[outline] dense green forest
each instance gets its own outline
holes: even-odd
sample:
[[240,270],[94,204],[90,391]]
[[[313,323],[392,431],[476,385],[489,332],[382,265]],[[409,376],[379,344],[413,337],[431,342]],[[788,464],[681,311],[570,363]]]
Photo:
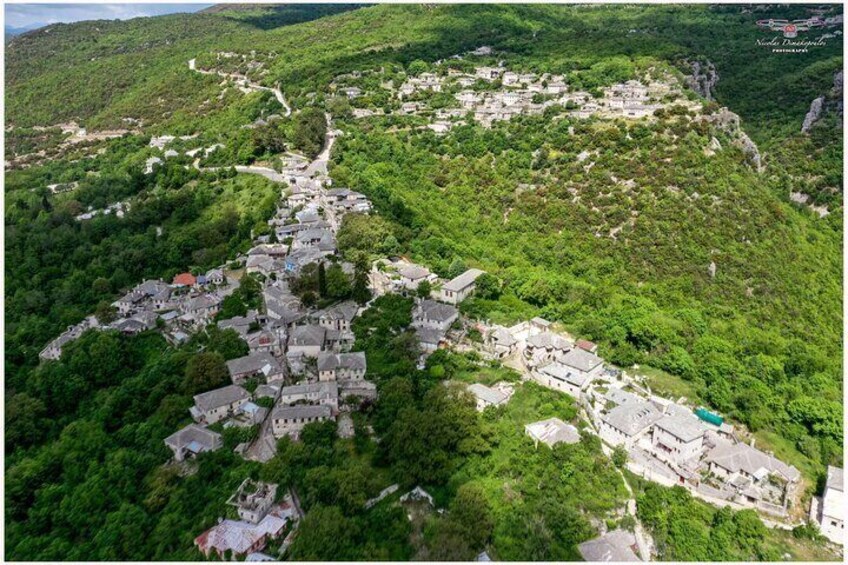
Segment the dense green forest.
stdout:
[[[485,548],[498,559],[573,560],[577,544],[594,536],[596,520],[632,528],[613,516],[627,496],[617,470],[588,433],[579,444],[535,450],[522,424],[554,415],[577,423],[576,408],[568,397],[525,383],[505,408],[478,415],[468,397],[442,381],[517,381],[516,373],[466,356],[439,351],[419,371],[415,336],[409,330],[411,299],[384,296],[355,323],[356,349],[364,350],[381,398],[355,417],[356,438],[339,439],[332,425],[311,426],[298,444],[283,440],[276,458],[262,466],[231,454],[240,437],[229,431],[226,449],[200,457],[196,474],[178,477],[162,440],[188,421],[192,394],[212,385],[196,378],[200,359],[215,365],[241,354],[241,342],[214,330],[177,349],[156,335],[85,334],[56,362],[38,364],[38,351],[61,331],[145,278],[168,278],[188,268],[200,273],[247,250],[275,211],[280,187],[258,176],[237,175],[231,165],[255,163],[278,167],[281,151],[319,152],[328,109],[343,133],[334,147],[330,172],[336,186],[348,186],[369,196],[378,215],[347,217],[337,239],[347,259],[403,254],[446,276],[465,266],[483,268],[493,276],[486,288],[461,306],[466,315],[505,324],[540,315],[600,344],[600,355],[623,367],[639,365],[756,433],[758,441],[800,468],[812,486],[827,464],[842,462],[842,117],[830,108],[808,134],[799,133],[811,100],[823,94],[831,104],[834,73],[843,67],[841,37],[801,54],[779,55],[757,45],[756,19],[807,17],[804,6],[743,6],[304,5],[211,9],[199,14],[53,25],[14,38],[6,47],[6,147],[7,156],[45,154],[5,175],[6,556],[16,559],[198,559],[192,539],[228,512],[224,501],[247,475],[298,489],[307,517],[289,555],[295,559],[469,559]],[[669,113],[654,121],[576,120],[558,110],[484,127],[467,123],[442,136],[420,129],[420,116],[353,119],[350,108],[395,109],[400,103],[373,86],[427,70],[443,71],[436,61],[488,44],[511,69],[559,74],[590,90],[657,68],[681,78],[693,61],[711,61],[721,75],[705,116],[726,105],[758,146],[767,168],[758,174],[725,132],[687,113]],[[679,492],[628,479],[639,497],[639,516],[659,543],[659,558],[677,560],[818,559],[814,542],[766,529],[756,516],[714,509]],[[296,112],[287,118],[271,92],[243,94],[220,77],[189,71],[189,58],[210,65],[223,51],[250,54],[263,64],[251,79],[280,87]],[[394,496],[365,512],[363,502],[396,481],[406,490],[420,483],[447,512],[409,522]],[[143,173],[151,135],[198,135],[169,145],[179,150],[224,145],[200,160],[218,172],[198,172],[184,154]],[[70,145],[56,125],[73,120],[92,131],[115,128],[132,130],[121,138]],[[360,82],[370,93],[350,103],[329,94],[335,75],[372,70]],[[125,217],[102,216],[80,223],[74,216],[121,201],[133,203]],[[804,191],[831,213],[823,218],[788,199],[790,191]],[[247,289],[226,311],[239,314],[255,297]],[[431,109],[454,103],[447,95],[419,97]],[[70,193],[52,194],[48,184],[79,183]],[[723,149],[705,152],[714,137]]]

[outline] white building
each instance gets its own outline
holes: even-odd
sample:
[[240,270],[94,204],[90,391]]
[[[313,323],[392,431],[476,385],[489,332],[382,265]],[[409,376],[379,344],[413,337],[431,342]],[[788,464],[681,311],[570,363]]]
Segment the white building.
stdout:
[[498,406],[504,404],[509,400],[510,396],[504,392],[495,388],[491,388],[485,385],[479,383],[475,383],[468,386],[467,390],[475,396],[476,402],[476,408],[480,413],[490,406]]
[[844,480],[843,469],[835,467],[828,466],[825,490],[821,498],[814,498],[811,510],[811,520],[818,524],[821,533],[831,541],[840,545],[844,545],[844,518],[846,503],[844,492]]
[[666,416],[655,423],[652,438],[653,452],[658,458],[675,463],[680,463],[692,460],[697,460],[700,456],[704,447],[703,443],[705,430],[696,417],[680,414]]
[[646,402],[624,404],[614,408],[601,418],[599,429],[599,437],[607,443],[614,446],[624,446],[626,450],[631,448],[638,440],[649,432],[655,422],[662,418],[663,414],[651,403]]
[[307,424],[332,419],[332,407],[325,405],[300,405],[296,406],[277,406],[271,414],[273,435],[279,438],[288,435],[297,435]]
[[441,300],[455,305],[461,302],[474,291],[476,279],[485,272],[479,269],[470,269],[443,285],[440,294]]
[[540,442],[552,447],[559,443],[563,443],[572,444],[580,441],[580,435],[578,430],[573,426],[564,422],[558,418],[555,417],[525,425],[525,433],[533,439],[536,448]]
[[191,415],[198,423],[213,424],[237,413],[240,409],[250,398],[250,394],[242,387],[235,385],[230,385],[194,396],[194,406],[190,408]]

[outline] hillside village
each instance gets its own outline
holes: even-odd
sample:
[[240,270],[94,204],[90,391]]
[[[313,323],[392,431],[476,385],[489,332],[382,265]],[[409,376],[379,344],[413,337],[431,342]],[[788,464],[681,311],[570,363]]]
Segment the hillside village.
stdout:
[[[805,484],[799,470],[761,449],[721,416],[683,398],[664,398],[653,393],[634,369],[614,366],[601,357],[596,344],[560,331],[550,322],[539,317],[506,327],[466,317],[459,306],[472,295],[483,270],[472,267],[448,281],[404,256],[381,257],[364,268],[342,260],[336,239],[346,214],[374,215],[372,202],[354,187],[336,187],[327,169],[335,139],[341,135],[327,114],[327,141],[314,161],[295,153],[286,154],[281,171],[257,166],[235,168],[241,174],[258,174],[281,184],[281,196],[274,216],[267,222],[274,234],[257,237],[248,252],[203,273],[183,272],[169,281],[145,279],[112,303],[116,316],[106,323],[93,314],[46,345],[39,355],[43,361],[59,360],[63,347],[89,330],[113,330],[130,335],[156,330],[176,347],[212,325],[235,331],[249,348],[249,354],[226,362],[231,384],[195,395],[189,423],[164,440],[177,466],[189,474],[194,457],[223,448],[221,429],[235,427],[255,430],[254,438],[238,445],[235,451],[248,460],[267,462],[274,456],[279,438],[297,439],[307,424],[336,420],[339,434],[352,435],[351,414],[378,397],[377,387],[369,378],[367,354],[358,350],[351,324],[381,295],[398,294],[414,298],[411,327],[419,341],[421,369],[430,355],[442,349],[475,352],[483,360],[511,368],[521,375],[521,382],[466,385],[481,412],[508,404],[517,387],[528,381],[574,398],[581,412],[573,422],[557,418],[525,423],[523,431],[539,449],[579,442],[582,434],[599,436],[607,456],[626,452],[626,469],[648,481],[686,488],[693,496],[714,505],[757,510],[771,527],[792,528],[804,517],[817,524],[832,542],[841,543],[844,514],[842,469],[829,468],[826,494],[809,509],[801,508]],[[680,87],[668,77],[626,81],[593,93],[570,89],[563,76],[525,73],[498,65],[476,67],[473,73],[448,70],[443,74],[422,73],[386,87],[399,106],[396,115],[424,115],[429,121],[425,127],[441,135],[469,118],[486,127],[517,116],[538,114],[555,105],[580,118],[650,120],[675,106],[697,114],[701,105],[685,98]],[[278,486],[246,479],[230,500],[240,519],[225,519],[195,539],[196,548],[205,556],[266,560],[284,555],[302,517],[295,492],[278,492]],[[370,298],[362,303],[347,299],[320,309],[303,301],[293,289],[299,276],[317,266],[339,269],[349,281],[366,280]],[[601,526],[597,538],[578,548],[586,560],[651,560],[651,540],[640,527],[633,533]],[[261,281],[262,306],[243,315],[220,320],[223,302],[242,285],[246,276]],[[351,101],[354,115],[363,119],[375,114],[371,109],[356,108],[356,100],[367,93],[354,76],[338,77],[331,87]],[[193,58],[190,70],[238,79],[243,90],[272,89],[289,114],[293,112],[278,89],[260,86],[245,75],[200,69]],[[150,146],[162,154],[145,162],[146,175],[178,152],[167,148],[177,135],[151,139]],[[120,216],[132,203],[122,202],[78,216],[82,222],[99,213]],[[436,110],[426,107],[429,95],[448,92],[456,103]],[[216,152],[216,145],[185,152],[191,158]],[[217,61],[248,60],[247,55],[217,54]],[[426,503],[427,493],[422,490],[412,497]],[[476,55],[491,56],[491,48],[482,47]],[[261,73],[261,62],[249,67]],[[470,329],[482,337],[472,340]]]

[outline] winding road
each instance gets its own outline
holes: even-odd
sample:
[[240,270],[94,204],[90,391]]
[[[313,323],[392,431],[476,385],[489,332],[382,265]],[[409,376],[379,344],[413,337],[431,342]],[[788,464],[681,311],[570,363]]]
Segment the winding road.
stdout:
[[230,74],[219,71],[210,71],[197,68],[196,63],[196,59],[192,59],[188,61],[189,69],[204,75],[210,75],[215,74],[232,80],[244,82],[249,89],[261,91],[269,91],[273,93],[276,98],[285,109],[285,116],[289,117],[292,112],[290,105],[287,102],[278,85],[271,87],[264,86],[257,83],[250,82],[246,78],[239,75]]

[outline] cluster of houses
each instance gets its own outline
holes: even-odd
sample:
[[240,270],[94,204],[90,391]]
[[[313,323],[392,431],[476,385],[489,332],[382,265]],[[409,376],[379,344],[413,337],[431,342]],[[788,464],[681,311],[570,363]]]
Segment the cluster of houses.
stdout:
[[283,497],[278,497],[278,485],[248,479],[244,480],[227,502],[229,506],[235,507],[239,519],[219,519],[218,523],[195,538],[194,544],[206,558],[214,558],[222,560],[269,561],[275,560],[272,556],[262,553],[270,543],[285,537],[281,550],[287,545],[299,519],[291,494],[287,492]]
[[[479,66],[469,73],[450,67],[443,73],[427,72],[408,77],[396,90],[389,82],[382,86],[392,90],[401,103],[399,113],[403,115],[427,114],[433,118],[427,127],[439,134],[445,133],[471,113],[475,121],[488,128],[496,121],[509,120],[518,116],[540,114],[553,105],[563,106],[569,114],[581,118],[595,116],[608,119],[621,118],[634,119],[649,118],[671,100],[697,112],[698,104],[687,100],[673,79],[663,80],[631,80],[604,88],[594,93],[571,89],[564,75],[548,74],[522,73],[506,68],[502,62],[497,66]],[[422,98],[422,93],[436,93],[451,92],[456,100],[456,106],[432,110]],[[352,99],[360,96],[364,93],[358,86],[338,89]],[[358,109],[357,117],[369,117],[375,113],[366,109]]]
[[225,276],[222,269],[218,268],[198,276],[187,273],[178,274],[170,284],[160,280],[146,280],[136,286],[110,305],[115,309],[116,318],[108,323],[99,321],[94,315],[89,316],[82,322],[69,328],[45,347],[39,354],[42,360],[56,360],[60,358],[64,345],[80,337],[88,329],[115,330],[131,335],[156,328],[160,321],[164,324],[163,331],[166,338],[173,342],[185,341],[189,334],[210,322],[217,313],[224,298],[238,287],[238,281]]
[[[737,438],[733,428],[720,417],[702,408],[694,409],[652,394],[624,373],[606,365],[603,359],[597,355],[597,346],[585,340],[574,341],[570,337],[554,332],[549,322],[537,318],[510,328],[495,326],[484,328],[483,352],[492,358],[505,359],[511,358],[522,365],[528,377],[543,386],[566,393],[575,398],[584,410],[595,432],[606,445],[625,449],[628,454],[628,468],[659,483],[683,485],[708,500],[731,502],[785,518],[790,502],[798,499],[801,475],[796,468]],[[548,433],[576,437],[557,423],[528,424],[526,431],[538,443]],[[479,390],[476,395],[482,404],[487,396],[493,399],[488,403],[496,406],[497,400],[490,391]],[[819,514],[825,516],[821,509],[829,505],[821,504]]]

